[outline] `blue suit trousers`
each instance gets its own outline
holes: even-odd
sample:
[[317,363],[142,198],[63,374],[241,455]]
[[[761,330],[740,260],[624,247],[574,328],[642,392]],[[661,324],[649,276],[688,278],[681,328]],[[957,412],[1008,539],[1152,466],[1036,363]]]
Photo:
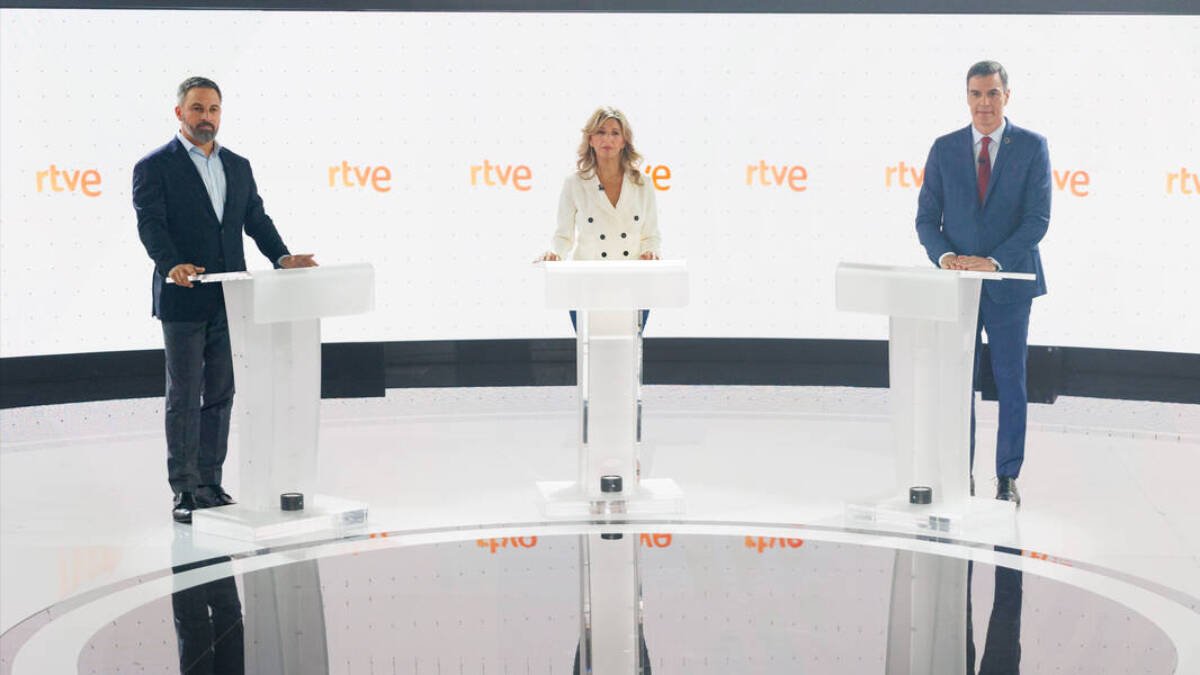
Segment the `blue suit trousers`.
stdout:
[[987,333],[992,370],[997,388],[999,411],[996,451],[996,476],[1015,478],[1019,476],[1024,457],[1028,402],[1026,384],[1028,330],[1032,299],[1010,303],[997,303],[990,299],[986,291],[981,294],[975,342],[975,355],[971,410],[970,458],[973,472],[975,449],[975,389],[978,385],[983,331]]

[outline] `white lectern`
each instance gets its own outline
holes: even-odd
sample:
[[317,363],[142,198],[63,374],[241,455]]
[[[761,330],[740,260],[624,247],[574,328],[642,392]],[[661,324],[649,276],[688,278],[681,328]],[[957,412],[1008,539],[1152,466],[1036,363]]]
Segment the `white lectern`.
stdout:
[[[839,310],[889,315],[890,319],[889,354],[890,398],[896,462],[897,492],[872,504],[849,506],[847,516],[871,520],[896,520],[944,532],[956,527],[966,518],[1012,514],[1015,508],[1012,503],[969,497],[970,398],[973,394],[974,341],[982,279],[1035,279],[1035,275],[1020,273],[953,271],[926,267],[896,267],[842,262],[836,271],[836,305]],[[917,485],[932,488],[931,504],[909,504],[909,489]]]
[[[321,359],[320,318],[369,312],[374,307],[374,270],[368,263],[308,268],[200,275],[200,282],[222,282],[234,361],[239,448],[240,488],[236,494],[239,504],[194,511],[193,530],[245,540],[269,539],[365,524],[367,505],[315,493],[317,473]],[[279,496],[289,491],[304,494],[304,510],[282,511]]]
[[554,309],[577,309],[577,383],[579,395],[579,464],[577,481],[539,483],[545,514],[554,517],[576,517],[598,512],[673,513],[682,511],[682,494],[672,479],[638,479],[637,450],[641,434],[641,370],[642,364],[641,309],[686,306],[688,299],[688,279],[686,261],[638,261],[569,261],[545,262],[547,307]]

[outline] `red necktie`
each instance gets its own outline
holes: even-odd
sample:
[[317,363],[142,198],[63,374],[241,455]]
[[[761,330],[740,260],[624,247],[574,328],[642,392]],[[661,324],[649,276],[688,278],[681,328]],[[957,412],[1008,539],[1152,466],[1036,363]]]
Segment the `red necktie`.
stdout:
[[982,148],[978,160],[977,174],[978,182],[979,199],[981,204],[983,203],[987,193],[988,185],[991,173],[991,162],[989,150],[989,145],[992,139],[985,135],[982,139]]

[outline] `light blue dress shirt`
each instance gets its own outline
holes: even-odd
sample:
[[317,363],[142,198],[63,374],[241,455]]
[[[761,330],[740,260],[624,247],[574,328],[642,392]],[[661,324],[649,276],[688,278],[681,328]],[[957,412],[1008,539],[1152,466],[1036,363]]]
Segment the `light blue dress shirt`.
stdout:
[[215,213],[219,221],[223,219],[223,212],[226,196],[226,176],[219,155],[220,147],[214,139],[212,153],[206,156],[203,150],[189,141],[181,132],[177,132],[177,137],[187,151],[203,182],[212,204]]

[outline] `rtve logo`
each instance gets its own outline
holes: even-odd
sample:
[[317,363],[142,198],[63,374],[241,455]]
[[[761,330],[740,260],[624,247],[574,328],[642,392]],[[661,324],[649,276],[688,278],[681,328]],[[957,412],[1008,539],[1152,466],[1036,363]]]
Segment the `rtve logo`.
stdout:
[[[896,165],[885,167],[885,188],[897,187],[902,188],[920,188],[923,184],[925,170],[901,161]],[[1089,197],[1090,176],[1087,171],[1067,169],[1062,171],[1052,170],[1054,187],[1059,191],[1067,192],[1076,197]]]
[[[470,183],[474,188],[482,185],[486,187],[510,187],[520,192],[530,191],[533,176],[530,168],[522,163],[518,165],[495,163],[484,159],[481,164],[470,166]],[[647,165],[642,169],[656,190],[665,191],[670,190],[671,171],[668,165]]]
[[529,182],[532,178],[532,171],[527,165],[512,165],[494,164],[485,159],[481,165],[470,165],[471,186],[479,186],[481,173],[484,186],[501,187],[509,186],[518,191],[525,192],[531,189]]
[[1166,190],[1167,194],[1174,194],[1174,187],[1177,182],[1179,186],[1179,193],[1187,195],[1193,195],[1200,194],[1200,175],[1194,172],[1190,172],[1185,168],[1181,167],[1178,173],[1167,173],[1167,185]]
[[391,170],[387,166],[351,165],[347,161],[343,160],[340,165],[331,165],[328,170],[328,188],[356,188],[365,189],[368,185],[376,192],[384,193],[391,190],[390,182],[392,178]]
[[50,192],[63,193],[74,193],[78,192],[88,197],[97,197],[101,195],[100,185],[102,180],[100,173],[97,169],[78,170],[60,169],[54,164],[50,164],[48,169],[37,171],[36,176],[37,192],[44,192],[49,187]]
[[[786,184],[792,191],[801,192],[807,190],[808,170],[802,165],[779,165],[767,164],[764,160],[760,160],[758,164],[746,164],[745,186],[758,185],[768,187],[780,187]],[[757,181],[754,179],[757,173]]]

